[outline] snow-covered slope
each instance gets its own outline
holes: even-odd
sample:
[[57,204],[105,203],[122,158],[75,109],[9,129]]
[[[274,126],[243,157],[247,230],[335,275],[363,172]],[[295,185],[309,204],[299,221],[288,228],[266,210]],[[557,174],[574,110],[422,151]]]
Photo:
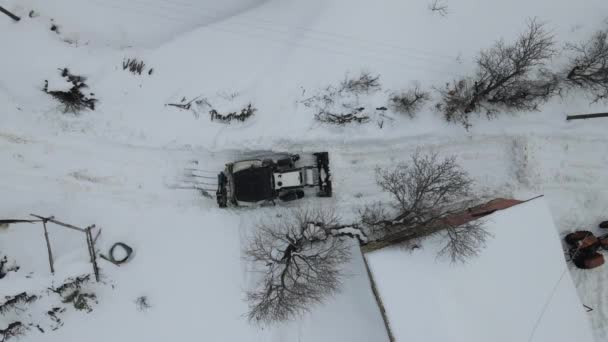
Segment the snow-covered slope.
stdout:
[[[540,113],[525,113],[492,121],[477,120],[471,131],[445,124],[429,105],[415,120],[395,116],[380,129],[376,123],[340,128],[319,125],[301,101],[323,88],[363,69],[380,74],[383,90],[365,101],[383,104],[389,92],[406,87],[416,80],[426,87],[439,86],[471,70],[474,55],[500,38],[514,39],[530,16],[546,22],[560,44],[578,40],[602,26],[608,14],[608,3],[600,0],[570,1],[449,1],[449,14],[445,18],[429,12],[427,2],[336,0],[239,0],[221,1],[159,0],[108,1],[94,0],[0,0],[0,4],[24,18],[17,24],[0,14],[1,55],[0,74],[0,157],[1,217],[23,217],[32,212],[56,217],[83,226],[94,223],[104,228],[98,245],[103,253],[115,241],[122,240],[136,247],[135,259],[119,269],[100,260],[106,285],[98,289],[99,305],[88,315],[69,313],[61,329],[41,335],[34,330],[23,340],[65,340],[85,333],[94,341],[128,337],[152,340],[185,339],[202,336],[211,340],[308,341],[383,341],[386,337],[363,274],[358,274],[360,260],[354,259],[344,291],[300,321],[267,329],[249,325],[241,315],[246,311],[242,293],[248,284],[248,268],[240,259],[240,250],[258,215],[275,214],[277,209],[237,212],[216,210],[214,203],[195,194],[166,188],[191,160],[199,160],[205,169],[216,171],[238,151],[250,149],[330,151],[335,179],[335,198],[322,200],[321,205],[336,207],[346,220],[354,216],[354,207],[379,198],[373,177],[374,168],[405,159],[418,147],[456,155],[486,192],[523,197],[528,193],[544,192],[561,232],[594,225],[604,216],[608,198],[607,153],[604,121],[565,123],[564,115],[604,109],[577,93],[550,102]],[[40,226],[16,225],[0,233],[0,248],[22,265],[21,276],[34,271],[31,280],[14,274],[1,282],[0,297],[18,291],[24,280],[33,288],[86,270],[86,253],[77,237],[50,232],[57,245],[57,275],[49,278]],[[87,77],[88,88],[100,100],[96,109],[78,116],[62,114],[54,101],[41,91],[45,80],[59,80],[59,67]],[[601,284],[608,279],[608,271],[603,268],[588,272],[571,270],[583,302],[595,308],[590,314],[598,341],[608,341],[608,302]],[[210,121],[204,110],[199,115],[164,105],[199,96],[226,110],[251,102],[258,110],[252,120],[228,125]],[[135,76],[121,69],[124,58],[141,58],[154,73]],[[144,314],[136,311],[133,299],[148,294],[153,308]],[[120,323],[122,330],[108,329]],[[56,24],[60,33],[49,29]]]

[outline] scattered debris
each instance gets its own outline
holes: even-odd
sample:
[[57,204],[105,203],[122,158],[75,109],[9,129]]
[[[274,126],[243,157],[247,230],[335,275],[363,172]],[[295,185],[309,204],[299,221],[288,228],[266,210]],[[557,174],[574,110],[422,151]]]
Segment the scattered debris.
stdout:
[[332,113],[325,110],[322,110],[315,114],[315,120],[324,123],[336,124],[341,125],[348,123],[355,122],[360,124],[369,122],[370,117],[362,112],[366,109],[363,107],[359,107],[350,112],[346,113]]
[[148,297],[146,296],[139,296],[135,301],[135,305],[136,303],[137,310],[141,312],[146,311],[151,308],[151,305],[149,304]]
[[172,106],[181,109],[186,110],[190,110],[192,105],[195,101],[199,100],[200,96],[198,96],[187,102],[185,101],[187,101],[185,97],[182,98],[180,103],[168,103],[164,105],[166,106]]
[[[131,73],[141,75],[144,70],[145,66],[145,64],[142,60],[128,58],[128,59],[123,60],[122,66],[124,71],[125,70],[129,70]],[[151,74],[151,68],[149,74]]]
[[97,299],[96,295],[92,293],[84,293],[79,290],[76,290],[68,295],[64,298],[63,303],[72,303],[75,308],[80,311],[92,312],[92,308],[89,301],[93,301],[96,305],[98,303],[96,299]]
[[431,12],[436,13],[443,17],[447,15],[448,13],[448,6],[446,3],[439,0],[435,0],[431,3],[430,3],[428,7]]
[[64,308],[59,307],[55,307],[53,308],[46,313],[55,324],[52,328],[53,332],[54,331],[58,329],[63,326],[64,323],[58,315],[59,314],[63,313],[67,310]]
[[87,275],[79,276],[75,278],[68,278],[60,287],[56,288],[51,287],[49,290],[60,295],[60,296],[65,297],[68,292],[73,291],[77,291],[81,289],[83,285],[90,281],[90,276],[88,273]]

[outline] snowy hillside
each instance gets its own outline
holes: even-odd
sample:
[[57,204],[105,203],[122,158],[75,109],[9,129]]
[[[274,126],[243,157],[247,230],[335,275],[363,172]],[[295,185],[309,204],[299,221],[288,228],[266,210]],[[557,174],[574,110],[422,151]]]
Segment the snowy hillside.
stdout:
[[[346,220],[354,218],[358,207],[380,198],[373,171],[407,159],[417,149],[456,156],[487,196],[522,198],[543,192],[561,235],[576,229],[593,229],[608,216],[608,154],[607,119],[566,122],[565,115],[606,111],[606,103],[591,104],[590,96],[574,91],[553,99],[537,112],[524,112],[489,120],[476,116],[471,129],[446,123],[430,101],[414,119],[393,112],[375,113],[369,123],[339,126],[318,123],[306,100],[362,70],[380,76],[381,90],[352,100],[369,108],[383,107],[391,93],[410,87],[415,82],[425,89],[442,86],[474,70],[476,54],[499,39],[514,40],[534,16],[545,24],[559,46],[585,40],[591,33],[608,26],[608,1],[501,1],[447,0],[448,11],[445,17],[428,9],[431,1],[293,0],[129,0],[0,0],[0,5],[22,18],[18,23],[0,13],[1,60],[0,67],[0,218],[28,218],[30,213],[48,215],[83,228],[94,223],[103,229],[96,246],[103,255],[117,241],[126,242],[136,250],[131,262],[119,267],[100,259],[103,284],[88,284],[98,300],[89,314],[73,310],[63,313],[60,329],[47,311],[61,300],[45,289],[91,270],[83,238],[74,233],[48,227],[54,246],[56,274],[50,275],[43,232],[39,224],[15,224],[0,230],[0,249],[22,268],[0,280],[0,298],[25,291],[40,295],[29,318],[14,312],[0,318],[0,330],[15,319],[27,320],[45,331],[32,326],[20,341],[111,340],[192,340],[200,337],[213,341],[388,341],[358,252],[348,266],[344,290],[297,321],[266,327],[248,324],[243,292],[254,279],[249,264],[243,260],[242,249],[259,218],[281,213],[281,207],[255,210],[223,210],[196,192],[170,188],[194,159],[202,169],[218,172],[226,162],[250,150],[330,152],[335,197],[305,200],[305,204],[332,207]],[[582,302],[595,310],[588,314],[597,341],[608,341],[608,266],[585,272],[570,268]],[[63,69],[86,78],[86,95],[97,100],[95,108],[76,115],[63,112],[57,101],[43,91],[47,79],[49,92],[67,87]],[[208,111],[237,112],[249,104],[257,109],[251,118],[226,124],[210,118]],[[146,63],[140,75],[122,69],[124,61],[135,58]],[[147,295],[151,308],[140,313],[134,300]],[[560,70],[565,59],[556,56],[550,66]],[[188,110],[169,105],[192,102]]]

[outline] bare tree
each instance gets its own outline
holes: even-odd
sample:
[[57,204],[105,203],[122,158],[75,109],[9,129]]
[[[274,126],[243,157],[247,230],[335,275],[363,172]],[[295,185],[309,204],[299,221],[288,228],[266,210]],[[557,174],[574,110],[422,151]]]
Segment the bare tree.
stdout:
[[430,96],[429,92],[422,90],[418,84],[415,84],[413,88],[403,91],[399,93],[394,93],[390,96],[389,103],[393,110],[399,113],[405,114],[412,118],[414,117],[416,113],[420,110],[423,105],[430,100]]
[[580,44],[571,44],[566,48],[574,52],[574,56],[570,60],[566,69],[567,74],[566,79],[566,84],[572,87],[578,87],[591,93],[594,97],[594,102],[602,100],[608,100],[608,30],[596,32],[587,42]]
[[252,321],[267,323],[288,320],[309,310],[312,305],[321,302],[328,296],[340,290],[342,276],[341,267],[350,257],[350,248],[345,239],[355,237],[364,238],[357,227],[339,225],[337,217],[331,212],[319,209],[313,210],[300,209],[292,211],[283,216],[261,222],[252,240],[245,251],[246,257],[262,270],[263,278],[254,289],[247,293],[249,308],[248,318]]
[[558,92],[559,88],[558,78],[543,67],[555,54],[553,37],[547,32],[543,25],[535,20],[530,20],[526,31],[512,44],[507,44],[500,40],[492,48],[482,51],[477,60],[477,70],[475,76],[462,78],[447,85],[445,89],[439,91],[442,100],[436,105],[447,121],[461,123],[466,127],[470,127],[470,114],[474,112],[485,111],[489,117],[503,111],[525,110],[529,111],[538,110],[538,106],[545,102]]
[[445,234],[446,243],[439,255],[449,255],[453,262],[462,261],[477,254],[484,246],[489,234],[485,229],[481,221],[459,224],[453,220],[452,216],[465,210],[473,199],[472,182],[467,173],[457,163],[454,157],[440,158],[436,153],[424,154],[418,151],[412,157],[410,163],[401,163],[391,169],[376,169],[377,182],[381,189],[392,195],[395,210],[390,212],[380,203],[375,203],[360,211],[362,225],[376,240],[398,235],[398,241],[416,240],[441,232]]
[[457,164],[455,157],[439,158],[437,153],[424,154],[418,151],[413,154],[409,163],[399,163],[396,167],[389,169],[376,169],[377,182],[381,189],[391,194],[396,201],[400,214],[398,220],[400,224],[413,225],[425,224],[434,221],[450,212],[455,203],[460,202],[471,194],[472,181],[466,172]]

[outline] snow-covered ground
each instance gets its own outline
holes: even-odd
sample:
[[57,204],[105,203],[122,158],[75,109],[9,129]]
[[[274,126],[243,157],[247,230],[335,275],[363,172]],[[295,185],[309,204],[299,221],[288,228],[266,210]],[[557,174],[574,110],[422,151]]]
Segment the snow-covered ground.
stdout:
[[[100,260],[107,286],[98,289],[99,303],[89,315],[70,313],[61,329],[42,335],[34,331],[23,340],[64,340],[82,334],[95,341],[128,337],[155,341],[203,336],[211,340],[306,341],[381,341],[387,339],[359,260],[354,259],[344,291],[300,321],[265,329],[247,324],[242,293],[250,279],[240,251],[257,217],[280,210],[245,211],[217,210],[214,203],[191,192],[168,189],[189,161],[198,160],[203,168],[215,171],[242,150],[330,151],[336,196],[320,204],[335,207],[346,220],[354,215],[354,208],[380,196],[374,182],[374,168],[406,159],[418,148],[456,155],[486,194],[525,198],[534,193],[544,193],[560,232],[593,227],[607,216],[608,190],[606,121],[565,122],[565,114],[606,110],[602,104],[589,105],[589,98],[575,93],[547,104],[540,113],[524,113],[491,121],[476,120],[471,131],[445,124],[429,104],[415,120],[395,116],[380,129],[375,122],[360,126],[340,128],[319,125],[302,101],[321,89],[363,69],[380,74],[383,90],[365,101],[383,106],[387,94],[418,81],[423,87],[440,86],[471,69],[475,54],[499,38],[513,39],[524,27],[527,18],[536,17],[546,23],[560,45],[582,39],[607,23],[608,3],[600,0],[570,1],[448,1],[449,13],[445,18],[429,12],[427,2],[336,0],[232,0],[228,1],[154,0],[111,1],[91,0],[0,0],[0,5],[23,17],[19,24],[0,14],[1,59],[0,68],[0,205],[2,217],[26,217],[31,211],[83,226],[95,223],[104,229],[98,245],[103,253],[116,241],[126,241],[137,250],[132,261],[120,268]],[[86,269],[86,251],[78,237],[52,230],[51,237],[57,245],[57,273],[53,279],[48,274],[43,237],[39,225],[16,225],[0,233],[0,249],[18,261],[22,275],[33,271],[32,279],[18,280],[18,272],[1,281],[0,298],[21,289],[57,281]],[[61,113],[54,101],[41,91],[45,80],[58,81],[60,67],[88,77],[89,90],[100,100],[96,110],[77,116]],[[571,270],[582,302],[594,308],[589,316],[597,341],[608,341],[608,302],[603,285],[608,281],[608,268],[587,271]],[[222,109],[238,108],[250,102],[258,109],[254,117],[243,123],[224,124],[210,121],[205,111],[199,115],[164,105],[200,96]],[[141,58],[154,73],[135,76],[121,69],[124,58]],[[148,295],[152,308],[144,313],[138,312],[133,301],[140,295]],[[60,33],[49,30],[54,22]]]

